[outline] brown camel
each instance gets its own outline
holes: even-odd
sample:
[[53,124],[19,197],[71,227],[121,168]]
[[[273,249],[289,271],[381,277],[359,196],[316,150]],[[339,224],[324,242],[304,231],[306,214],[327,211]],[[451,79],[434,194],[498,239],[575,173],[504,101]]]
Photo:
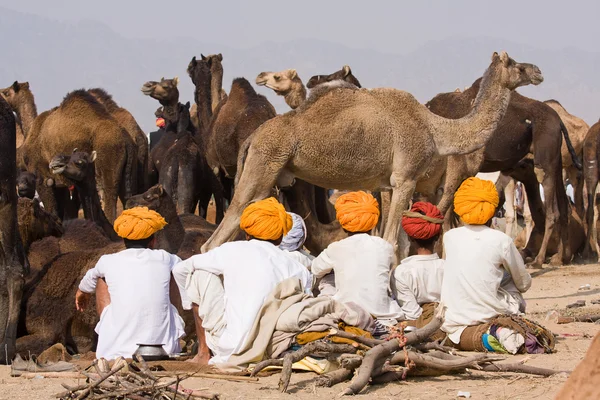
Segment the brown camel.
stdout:
[[54,157],[49,164],[49,168],[52,173],[61,175],[68,180],[73,182],[78,191],[84,214],[85,219],[92,221],[99,226],[109,239],[116,241],[119,239],[112,225],[107,219],[102,209],[97,187],[96,176],[95,163],[97,155],[96,151],[89,153],[75,150],[71,155],[58,155]]
[[49,213],[43,209],[38,199],[18,198],[17,216],[20,236],[21,236],[25,252],[28,253],[31,244],[48,236],[60,237],[64,234],[64,229],[59,219],[53,214]]
[[111,95],[101,88],[88,89],[88,91],[96,100],[102,104],[111,115],[121,126],[126,131],[137,146],[137,178],[138,184],[137,193],[143,193],[148,187],[148,170],[149,144],[147,136],[140,127],[131,113],[127,110],[119,106],[114,100]]
[[17,190],[18,196],[23,198],[34,199],[36,191],[36,181],[37,179],[35,175],[26,171],[21,171],[17,178]]
[[114,221],[116,214],[116,202],[118,196],[123,203],[136,192],[137,184],[137,172],[136,165],[137,155],[135,143],[127,133],[96,99],[83,89],[68,93],[59,107],[39,115],[25,141],[19,150],[20,156],[28,171],[37,174],[37,189],[46,209],[56,213],[57,205],[52,189],[56,186],[68,186],[58,177],[52,176],[48,168],[49,162],[56,154],[69,153],[75,148],[88,152],[97,151],[98,155],[97,166],[99,181],[103,191],[104,210],[110,222]]
[[303,103],[306,99],[307,92],[302,81],[298,75],[295,69],[289,69],[278,72],[261,72],[257,77],[255,83],[260,86],[265,86],[273,90],[277,94],[284,97],[286,102],[291,109],[295,109]]
[[457,120],[446,119],[433,114],[408,93],[393,89],[361,89],[344,82],[334,85],[324,85],[315,89],[308,100],[299,108],[264,123],[252,136],[240,154],[236,190],[233,200],[223,221],[202,249],[205,252],[231,239],[239,229],[239,220],[242,210],[253,201],[265,198],[276,183],[285,188],[296,177],[318,186],[352,190],[363,189],[377,191],[383,189],[392,190],[392,200],[383,238],[397,247],[402,212],[407,209],[418,179],[426,172],[431,158],[435,155],[466,154],[484,146],[505,113],[512,91],[520,86],[540,83],[543,79],[540,71],[535,65],[518,63],[503,52],[493,54],[491,64],[486,72],[472,112],[464,118]]
[[28,272],[29,266],[23,244],[19,233],[17,219],[16,166],[16,124],[12,109],[4,99],[0,97],[0,148],[2,152],[0,166],[0,238],[0,287],[2,291],[0,297],[0,346],[4,351],[0,352],[0,363],[7,364],[13,359],[16,349],[16,339],[21,300],[23,295],[24,275]]
[[[568,133],[557,113],[544,103],[523,96],[515,91],[511,96],[506,113],[484,148],[465,156],[451,156],[447,158],[446,176],[442,198],[437,205],[443,213],[451,209],[454,194],[463,180],[480,172],[503,171],[524,184],[528,198],[532,215],[535,225],[524,254],[527,259],[535,255],[533,266],[540,267],[545,261],[548,242],[556,221],[560,221],[559,226],[568,226],[568,201],[562,179],[561,152],[562,135],[564,137],[575,165],[580,164],[568,140]],[[483,84],[480,78],[469,88],[462,92],[454,92],[437,95],[426,106],[433,112],[446,118],[461,118],[473,110],[473,103]],[[561,247],[553,262],[570,262],[571,256],[568,245]],[[562,244],[568,244],[568,229],[561,229],[561,240]],[[545,205],[541,200],[539,190],[538,178],[542,183],[544,189]],[[524,163],[520,161],[525,157],[529,157],[533,151],[533,158]],[[433,160],[432,165],[440,161]]]
[[586,353],[583,359],[576,367],[562,387],[558,394],[556,395],[555,400],[571,400],[594,399],[600,398],[600,385],[597,384],[600,377],[600,333],[597,333]]
[[349,83],[359,88],[362,87],[360,83],[352,73],[351,69],[348,65],[344,65],[342,69],[333,73],[329,75],[318,75],[311,77],[307,83],[307,88],[311,89],[321,84],[338,80],[341,80]]
[[34,121],[37,116],[37,110],[34,97],[29,87],[29,82],[24,82],[20,83],[16,81],[7,88],[0,90],[1,95],[7,102],[15,113],[20,123],[21,134],[17,136],[17,147],[20,147],[24,141],[26,136],[30,131]]
[[[575,152],[580,160],[582,159],[583,143],[586,136],[589,130],[589,125],[582,119],[571,114],[556,100],[548,100],[543,102],[556,111],[567,129],[571,143]],[[583,179],[580,179],[581,172],[577,167],[573,165],[572,158],[564,141],[561,148],[562,160],[562,166],[566,173],[566,177],[573,187],[575,196],[575,206],[580,217],[583,218],[584,211],[583,196]]]
[[583,164],[584,162],[583,175],[587,197],[586,220],[586,243],[583,255],[586,260],[592,259],[592,252],[596,252],[595,256],[600,260],[600,247],[598,243],[597,223],[598,217],[597,208],[596,193],[600,176],[600,170],[597,163],[600,162],[600,147],[598,143],[600,140],[600,121],[593,125],[588,131],[584,140],[583,147]]

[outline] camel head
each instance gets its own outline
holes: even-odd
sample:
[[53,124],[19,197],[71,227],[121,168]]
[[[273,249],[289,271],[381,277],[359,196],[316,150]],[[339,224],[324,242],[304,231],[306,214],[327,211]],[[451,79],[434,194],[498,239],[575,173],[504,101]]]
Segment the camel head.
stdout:
[[152,210],[159,212],[161,209],[161,205],[165,202],[168,195],[161,184],[157,184],[149,189],[144,193],[133,196],[127,201],[126,206],[127,209],[135,207],[147,207]]
[[36,175],[32,173],[25,171],[21,171],[17,178],[17,192],[19,197],[31,199],[35,198],[36,186]]
[[492,61],[490,69],[496,69],[500,68],[502,72],[501,79],[501,84],[510,90],[513,90],[519,87],[528,85],[530,84],[537,85],[543,82],[543,76],[540,70],[536,65],[527,63],[520,63],[509,57],[505,51],[503,51],[499,54],[495,52],[492,56]]
[[223,57],[221,53],[217,54],[216,54],[205,56],[201,54],[201,59],[207,61],[207,62],[212,74],[223,74],[223,68],[222,63]]
[[37,199],[19,198],[17,208],[18,224],[22,239],[25,244],[30,244],[45,237],[50,236],[60,237],[64,234],[64,229],[60,220],[57,216],[44,210]]
[[347,82],[354,85],[359,88],[361,88],[361,84],[352,73],[351,69],[348,65],[344,65],[341,70],[335,72],[329,75],[316,75],[310,78],[307,84],[307,88],[311,89],[318,85],[329,82],[333,81],[340,80]]
[[76,148],[70,156],[61,155],[55,156],[51,161],[49,167],[53,174],[59,174],[73,181],[83,181],[88,175],[88,167],[95,162],[97,153],[94,150],[91,154],[86,152],[78,151]]
[[12,85],[6,88],[0,90],[1,95],[14,110],[18,105],[22,102],[24,97],[31,94],[29,87],[29,82],[24,82],[20,83],[15,81]]
[[160,82],[152,81],[148,81],[143,85],[141,90],[143,94],[151,97],[159,101],[163,105],[172,105],[177,104],[179,97],[179,92],[177,87],[180,79],[176,77],[172,79],[167,79],[161,78]]
[[204,85],[209,89],[212,76],[211,70],[208,58],[201,56],[201,60],[197,60],[195,56],[194,56],[188,65],[187,71],[192,81],[196,87],[200,87]]
[[279,95],[284,95],[288,92],[293,89],[293,84],[294,82],[302,84],[302,83],[295,69],[288,69],[278,72],[261,72],[257,77],[255,83],[260,86],[264,86],[275,91]]

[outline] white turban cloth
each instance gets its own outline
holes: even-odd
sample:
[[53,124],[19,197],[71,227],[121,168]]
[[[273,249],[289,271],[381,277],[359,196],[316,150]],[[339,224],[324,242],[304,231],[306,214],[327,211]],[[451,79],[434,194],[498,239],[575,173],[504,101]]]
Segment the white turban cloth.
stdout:
[[306,227],[303,218],[297,214],[293,213],[287,213],[292,217],[293,225],[289,232],[284,236],[280,245],[279,246],[280,249],[290,251],[290,252],[295,251],[301,249],[306,239],[307,234],[306,231]]

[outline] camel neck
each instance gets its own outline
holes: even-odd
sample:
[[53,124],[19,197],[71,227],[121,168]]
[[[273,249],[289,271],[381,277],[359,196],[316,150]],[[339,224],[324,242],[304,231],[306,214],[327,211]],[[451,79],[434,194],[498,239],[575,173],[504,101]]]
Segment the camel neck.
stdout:
[[284,97],[286,102],[291,109],[295,109],[305,102],[307,93],[306,89],[303,84],[301,80],[298,79],[293,81],[291,89],[286,93]]
[[[167,225],[160,231],[156,234],[157,244],[156,248],[164,250],[172,254],[176,254],[184,240],[185,234],[185,230],[174,205],[170,199],[163,199],[161,202],[161,207],[156,211],[165,218]],[[171,204],[166,206],[163,204],[169,202],[170,200]]]
[[26,136],[30,131],[34,121],[37,116],[37,109],[35,103],[34,97],[32,93],[27,93],[22,101],[18,105],[15,110],[15,112],[20,120],[22,127],[24,136]]
[[481,81],[479,91],[474,101],[474,106],[470,113],[462,118],[453,120],[440,117],[433,118],[433,137],[440,155],[461,154],[466,154],[482,148],[487,142],[498,126],[507,109],[512,92],[501,83],[503,70],[499,60],[488,68]]
[[195,88],[195,100],[197,107],[197,111],[199,130],[198,134],[203,135],[208,133],[213,114],[212,113],[212,102],[211,87],[203,83]]
[[79,192],[85,219],[90,220],[97,224],[112,241],[117,241],[119,238],[114,229],[112,224],[108,220],[103,211],[97,189],[97,186],[95,176],[95,168],[92,163],[89,167],[85,177],[82,181],[76,182],[76,187]]
[[222,86],[223,74],[223,69],[215,69],[213,72],[211,69],[211,94],[212,112],[214,112],[220,101],[221,97]]

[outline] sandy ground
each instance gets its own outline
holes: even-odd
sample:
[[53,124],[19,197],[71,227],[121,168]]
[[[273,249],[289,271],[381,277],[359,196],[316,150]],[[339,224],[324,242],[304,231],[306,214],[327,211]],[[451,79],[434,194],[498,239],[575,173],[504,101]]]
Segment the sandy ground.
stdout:
[[[600,325],[589,323],[576,323],[557,325],[552,320],[546,321],[547,314],[555,310],[566,314],[565,306],[577,300],[586,300],[586,307],[577,309],[574,313],[600,313],[600,306],[590,304],[591,300],[600,299],[600,271],[597,264],[554,268],[546,266],[544,270],[530,270],[534,277],[532,288],[526,295],[529,317],[541,323],[559,335],[557,342],[557,353],[548,355],[513,356],[508,359],[514,362],[528,357],[527,365],[563,370],[572,370],[583,357],[593,337],[600,329]],[[412,378],[408,381],[370,387],[363,394],[363,398],[390,399],[400,397],[404,399],[456,399],[458,391],[471,392],[471,399],[502,400],[515,399],[552,399],[566,379],[564,374],[546,378],[535,377],[519,374],[473,372],[469,374],[431,378]],[[254,383],[239,383],[209,379],[191,378],[184,382],[184,387],[220,393],[222,399],[291,399],[290,395],[281,394],[277,391],[278,373]],[[49,399],[62,390],[61,381],[75,386],[76,381],[50,378],[29,380],[9,377],[9,367],[0,367],[0,400],[39,399]],[[289,389],[295,399],[330,399],[341,391],[345,384],[329,388],[316,388],[314,384],[315,373],[295,373]],[[591,290],[577,290],[586,283],[591,285]]]

